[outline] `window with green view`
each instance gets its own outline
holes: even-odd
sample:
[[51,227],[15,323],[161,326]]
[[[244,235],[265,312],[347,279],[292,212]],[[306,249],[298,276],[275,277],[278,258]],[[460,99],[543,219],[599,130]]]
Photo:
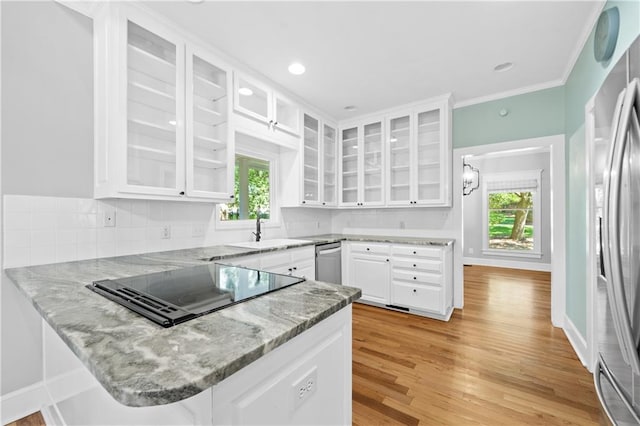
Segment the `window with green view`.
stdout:
[[219,214],[219,220],[224,221],[255,220],[258,216],[262,219],[269,219],[271,210],[271,182],[270,163],[268,160],[264,160],[237,154],[235,162],[234,195],[234,201],[220,205]]

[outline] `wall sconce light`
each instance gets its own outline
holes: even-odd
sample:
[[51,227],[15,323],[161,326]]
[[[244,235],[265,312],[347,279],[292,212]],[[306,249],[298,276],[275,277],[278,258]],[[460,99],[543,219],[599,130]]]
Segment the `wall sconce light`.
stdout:
[[479,170],[463,161],[463,195],[468,195],[475,190],[479,188]]

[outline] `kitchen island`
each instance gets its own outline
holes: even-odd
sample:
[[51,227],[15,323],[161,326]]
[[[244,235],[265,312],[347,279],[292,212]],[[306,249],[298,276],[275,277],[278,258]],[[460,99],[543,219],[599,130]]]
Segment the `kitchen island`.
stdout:
[[103,391],[88,384],[62,392],[52,389],[53,416],[63,417],[62,422],[159,424],[164,423],[221,424],[351,422],[351,303],[361,295],[358,289],[309,280],[165,329],[83,287],[96,280],[125,277],[204,264],[202,259],[221,260],[230,257],[261,252],[224,246],[206,248],[99,259],[8,269],[6,273],[42,316],[45,324],[45,361],[56,350],[61,351],[52,358],[62,357],[67,346],[90,374],[123,408],[116,413],[95,409],[104,398]]

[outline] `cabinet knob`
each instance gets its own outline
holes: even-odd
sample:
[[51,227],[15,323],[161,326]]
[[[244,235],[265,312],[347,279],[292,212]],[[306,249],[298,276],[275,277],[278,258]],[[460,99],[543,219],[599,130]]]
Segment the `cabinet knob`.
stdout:
[[182,190],[179,194],[179,195],[184,196],[185,194],[184,190],[183,192]]
[[293,267],[293,270],[296,271],[297,269],[297,267]]
[[386,259],[386,262],[389,262],[389,259]]
[[416,254],[418,253],[415,251],[413,251],[414,256]]
[[232,199],[236,198],[235,197],[234,194],[231,194],[230,197]]
[[415,289],[413,289],[413,292],[415,293],[418,291]]
[[326,202],[323,202],[322,205],[326,205]]
[[[418,278],[414,277],[412,278],[415,280]],[[415,290],[414,289],[414,291],[415,291]]]
[[306,201],[304,200],[303,199],[302,204],[306,204]]
[[416,267],[416,264],[413,264],[413,267]]
[[371,248],[366,248],[367,251],[371,250],[369,249]]

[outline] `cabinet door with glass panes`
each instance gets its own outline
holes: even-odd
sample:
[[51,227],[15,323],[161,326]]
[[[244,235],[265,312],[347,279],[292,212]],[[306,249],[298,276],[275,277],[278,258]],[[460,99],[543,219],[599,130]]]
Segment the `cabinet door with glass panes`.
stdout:
[[122,27],[127,47],[119,52],[124,55],[126,89],[121,92],[126,94],[126,120],[121,140],[126,140],[126,168],[123,192],[127,192],[177,196],[184,192],[184,100],[182,87],[184,72],[184,44],[179,38],[161,28],[148,25],[144,26],[124,17]]
[[229,70],[219,63],[204,50],[193,46],[187,46],[186,53],[186,184],[188,196],[221,199],[228,199],[233,192],[234,152],[229,127],[229,96],[230,91]]
[[359,193],[359,154],[359,126],[341,128],[340,134],[340,172],[341,176],[340,189],[340,206],[360,206]]
[[337,140],[337,131],[335,126],[324,123],[322,126],[322,140],[321,144],[322,148],[321,183],[322,206],[337,206],[337,198],[338,176],[337,171],[338,167],[337,158],[338,147]]
[[304,123],[303,132],[303,147],[302,151],[303,159],[303,166],[302,177],[303,181],[302,188],[302,199],[301,203],[307,205],[319,205],[321,201],[320,184],[321,151],[320,134],[321,129],[319,120],[307,114],[304,114],[303,123]]
[[405,206],[414,204],[413,183],[414,168],[413,164],[414,152],[414,130],[413,126],[414,118],[410,110],[397,113],[388,117],[386,121],[387,127],[387,204],[392,205]]
[[449,98],[442,102],[415,110],[415,155],[413,155],[415,164],[412,179],[414,186],[412,198],[415,204],[441,206],[449,206],[451,202],[451,161],[452,157],[451,148],[450,109]]
[[384,161],[385,153],[383,133],[383,122],[380,120],[342,128],[340,146],[341,172],[340,205],[362,207],[383,205],[385,200],[384,193]]

